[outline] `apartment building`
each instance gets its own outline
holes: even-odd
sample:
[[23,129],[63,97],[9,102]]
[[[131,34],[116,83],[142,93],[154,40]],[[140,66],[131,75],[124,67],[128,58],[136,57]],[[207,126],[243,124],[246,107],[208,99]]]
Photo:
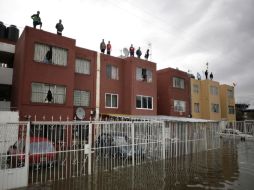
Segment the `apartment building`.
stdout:
[[[0,24],[0,111],[10,111],[11,109],[11,91],[12,87],[13,69],[13,64],[15,52],[15,46],[17,38],[18,34],[19,36],[19,31],[15,26],[11,25],[10,27],[6,27],[1,21]],[[15,109],[14,107],[12,110]]]
[[221,86],[220,84],[220,89],[221,113],[221,118],[230,121],[234,121],[236,120],[235,105],[234,91],[234,87],[233,86],[225,85],[227,84],[222,84]]
[[220,87],[219,82],[214,81],[210,80],[196,80],[192,78],[191,79],[191,104],[192,110],[191,108],[192,115],[194,118],[198,118],[214,120],[221,120],[221,110],[220,91]]
[[29,116],[33,120],[56,120],[69,118],[70,120],[75,119],[86,119],[103,114],[132,114],[157,115],[157,101],[156,64],[148,61],[135,58],[120,58],[107,55],[76,46],[76,41],[73,39],[29,27],[25,28],[16,45],[14,64],[12,96],[12,106],[17,107],[20,113],[21,121]]
[[189,75],[185,72],[181,71],[177,69],[169,68],[165,68],[167,69],[158,70],[157,73],[157,85],[158,91],[157,89],[158,95],[158,115],[180,116],[181,117],[190,117],[191,112],[190,107],[190,79]]

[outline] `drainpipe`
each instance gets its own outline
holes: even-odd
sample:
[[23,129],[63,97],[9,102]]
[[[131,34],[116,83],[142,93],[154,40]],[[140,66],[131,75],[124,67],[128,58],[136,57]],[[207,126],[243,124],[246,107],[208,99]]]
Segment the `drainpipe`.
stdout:
[[100,105],[100,75],[101,65],[100,58],[100,54],[101,53],[97,52],[97,59],[96,64],[97,62],[96,77],[96,108],[95,121],[99,121],[99,113],[100,109],[99,111]]

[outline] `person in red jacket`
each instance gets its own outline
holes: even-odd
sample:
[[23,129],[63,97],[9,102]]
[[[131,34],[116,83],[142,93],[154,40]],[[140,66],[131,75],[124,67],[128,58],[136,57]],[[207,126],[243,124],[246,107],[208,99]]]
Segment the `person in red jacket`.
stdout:
[[130,49],[129,47],[130,56],[134,57],[135,48],[134,48],[132,43]]
[[110,55],[111,51],[111,45],[109,40],[108,43],[106,47],[107,51],[107,54]]

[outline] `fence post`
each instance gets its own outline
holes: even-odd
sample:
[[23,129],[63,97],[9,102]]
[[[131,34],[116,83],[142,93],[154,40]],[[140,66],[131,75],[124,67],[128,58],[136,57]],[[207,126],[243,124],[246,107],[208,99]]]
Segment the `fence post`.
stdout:
[[27,167],[27,172],[26,176],[27,174],[27,179],[26,186],[28,186],[29,174],[29,153],[30,149],[29,151],[30,147],[30,126],[31,122],[30,120],[27,124],[26,135],[26,139],[25,143],[26,141],[25,156],[25,167]]
[[92,148],[91,150],[92,144],[92,124],[93,123],[89,122],[89,126],[88,139],[88,147],[89,145],[88,152],[88,175],[91,175],[92,171],[91,173],[92,166],[91,168],[92,165],[91,160],[92,162],[92,157],[91,159],[92,153],[91,155]]
[[164,161],[165,157],[165,153],[166,155],[165,150],[166,152],[165,145],[165,122],[167,121],[163,121],[162,124],[162,158]]
[[185,127],[185,153],[187,156],[188,152],[188,126],[186,122]]
[[244,134],[247,134],[246,129],[246,121],[244,119]]
[[134,150],[135,152],[134,145],[135,141],[134,140],[134,128],[135,126],[133,121],[131,124],[131,134],[132,140],[131,138],[132,142],[132,166],[136,165],[135,164],[135,160],[134,157],[135,159]]

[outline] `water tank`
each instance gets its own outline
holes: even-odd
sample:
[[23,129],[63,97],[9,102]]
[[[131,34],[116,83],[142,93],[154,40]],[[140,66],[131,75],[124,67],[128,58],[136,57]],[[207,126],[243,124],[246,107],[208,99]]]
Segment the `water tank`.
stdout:
[[19,36],[19,29],[14,25],[10,25],[7,29],[7,39],[12,40],[10,41],[15,41],[16,42],[18,40]]
[[3,22],[0,21],[0,38],[5,38],[6,31],[6,27],[3,23]]

